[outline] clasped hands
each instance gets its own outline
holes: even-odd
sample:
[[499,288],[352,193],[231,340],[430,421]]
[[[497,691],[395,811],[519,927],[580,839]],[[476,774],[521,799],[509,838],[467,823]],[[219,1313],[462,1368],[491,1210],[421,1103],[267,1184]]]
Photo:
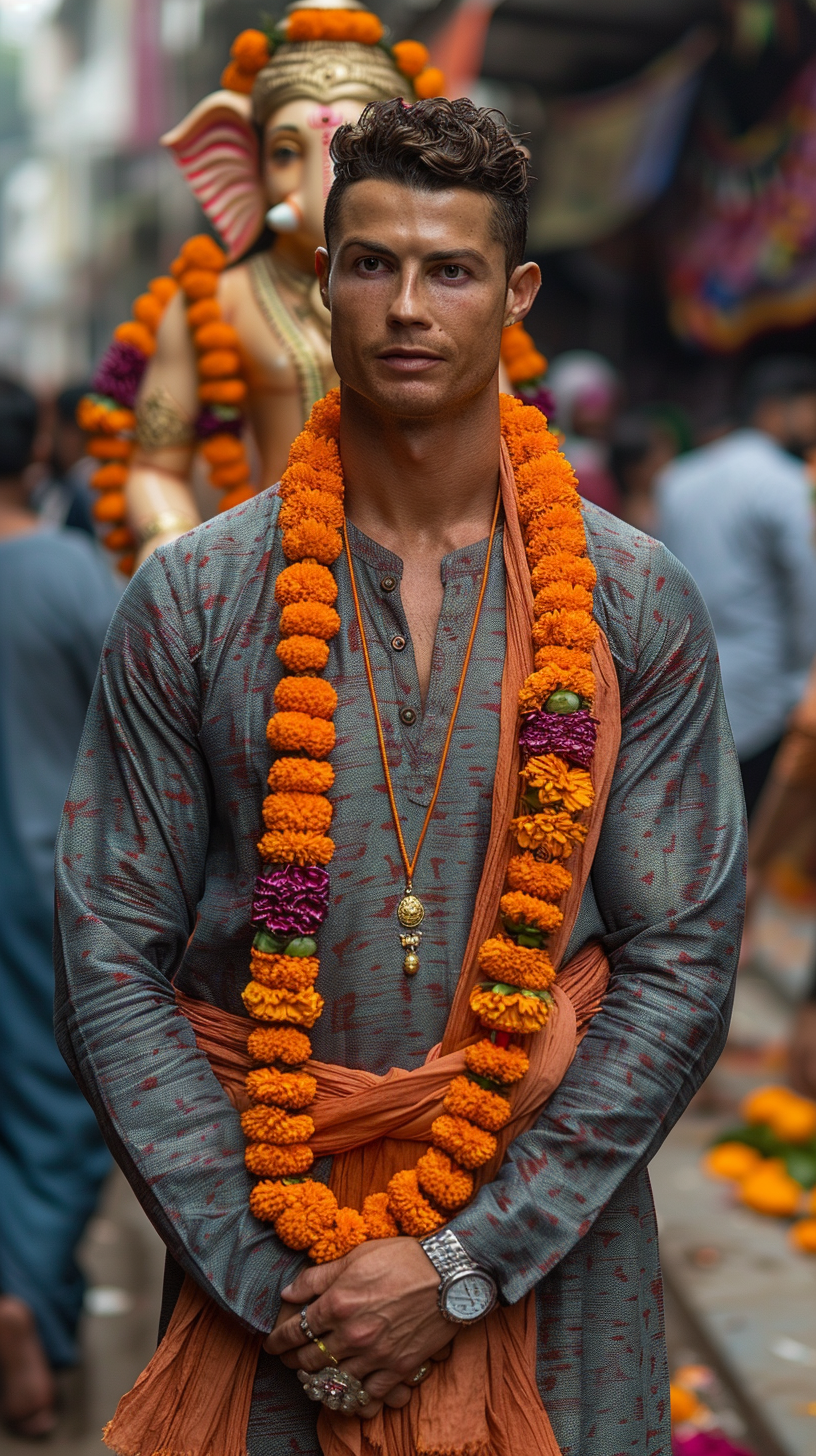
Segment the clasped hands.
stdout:
[[361,1381],[370,1399],[359,1415],[366,1420],[379,1412],[384,1404],[397,1408],[408,1404],[414,1387],[408,1383],[424,1362],[448,1358],[453,1328],[438,1311],[439,1273],[414,1239],[402,1237],[364,1243],[339,1260],[305,1269],[283,1291],[284,1301],[275,1327],[264,1343],[264,1350],[280,1358],[289,1369],[316,1372],[327,1366],[326,1356],[300,1329],[300,1310],[308,1304],[308,1325],[342,1367]]

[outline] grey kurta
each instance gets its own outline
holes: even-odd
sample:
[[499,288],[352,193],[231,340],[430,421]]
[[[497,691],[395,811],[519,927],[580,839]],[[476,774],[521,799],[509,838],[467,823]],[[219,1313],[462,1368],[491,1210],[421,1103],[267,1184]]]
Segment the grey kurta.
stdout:
[[[266,493],[156,552],[130,585],[109,636],[59,847],[59,1024],[62,1046],[95,1107],[114,1151],[176,1260],[249,1327],[267,1331],[275,1321],[279,1289],[300,1261],[250,1216],[239,1121],[173,1003],[172,986],[239,1013],[251,938],[249,913],[269,752],[263,734],[278,679],[276,577],[283,565],[275,496]],[[564,1081],[534,1129],[513,1145],[500,1178],[452,1223],[473,1254],[495,1271],[506,1300],[539,1288],[539,1381],[561,1448],[569,1456],[670,1453],[659,1265],[646,1163],[723,1046],[740,930],[744,849],[739,781],[707,615],[690,577],[664,549],[593,506],[586,506],[588,544],[599,573],[595,614],[608,636],[621,684],[623,738],[600,845],[570,949],[601,935],[613,962],[610,992]],[[331,908],[320,937],[324,1012],[312,1036],[317,1057],[373,1070],[415,1065],[442,1036],[467,934],[489,829],[504,645],[504,571],[499,538],[447,771],[414,884],[429,908],[417,979],[404,978],[393,910],[404,882],[385,792],[345,562],[337,565],[342,631],[332,644],[328,672],[339,693]],[[410,642],[400,599],[398,558],[353,530],[351,536],[396,791],[408,844],[413,845],[427,804],[472,618],[486,543],[455,552],[442,563],[445,592],[424,716]],[[318,1452],[313,1414],[291,1372],[262,1356],[250,1425],[250,1456]]]

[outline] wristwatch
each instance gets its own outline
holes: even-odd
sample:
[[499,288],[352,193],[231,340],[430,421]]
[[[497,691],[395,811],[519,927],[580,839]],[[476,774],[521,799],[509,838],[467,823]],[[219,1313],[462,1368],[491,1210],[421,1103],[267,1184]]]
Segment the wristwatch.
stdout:
[[497,1284],[490,1274],[471,1260],[457,1237],[447,1229],[420,1239],[420,1245],[438,1272],[441,1280],[438,1292],[438,1306],[443,1317],[454,1323],[468,1326],[487,1315],[497,1302]]

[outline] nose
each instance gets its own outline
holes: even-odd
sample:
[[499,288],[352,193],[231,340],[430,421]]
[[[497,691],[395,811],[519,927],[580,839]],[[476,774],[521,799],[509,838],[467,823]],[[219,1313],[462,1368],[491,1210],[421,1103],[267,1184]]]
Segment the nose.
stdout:
[[393,326],[430,328],[433,322],[428,310],[425,290],[422,284],[421,270],[417,267],[404,266],[397,275],[397,285],[391,300],[388,312],[388,323]]

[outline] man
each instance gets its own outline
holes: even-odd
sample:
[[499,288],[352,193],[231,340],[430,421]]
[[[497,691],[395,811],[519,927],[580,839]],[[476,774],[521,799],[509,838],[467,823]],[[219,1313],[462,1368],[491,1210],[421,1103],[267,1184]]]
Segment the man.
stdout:
[[[271,1453],[548,1451],[670,1453],[660,1274],[646,1163],[715,1060],[724,1038],[740,929],[743,846],[737,773],[707,615],[688,576],[662,547],[579,501],[571,475],[537,412],[498,397],[501,328],[526,315],[540,282],[537,266],[525,263],[527,160],[504,126],[466,101],[379,102],[338,133],[319,272],[342,394],[317,406],[276,495],[265,494],[153,555],[128,589],[110,636],[60,847],[60,1038],[123,1167],[170,1249],[167,1333],[106,1437],[114,1449]],[[454,1092],[474,1100],[521,1075],[510,1101],[488,1100],[495,1128],[522,1121],[499,1173],[478,1116],[437,1117]],[[544,1009],[545,1034],[519,1043],[502,1030],[478,1043],[489,1075],[448,1079],[492,1015],[516,1025],[510,1006]],[[548,985],[541,924],[562,972],[552,991],[521,992],[480,968],[530,957]],[[558,740],[563,754],[527,759],[522,819],[516,819],[518,701],[525,754]],[[317,1099],[293,1121],[262,1101],[270,1083]],[[502,898],[502,931],[492,938],[506,866],[553,900]],[[251,893],[274,698],[269,741],[280,744],[265,805],[264,870]],[[279,1062],[247,1077],[251,1108],[238,1120],[247,1030],[256,1054]],[[327,747],[334,740],[331,836],[302,824],[326,825]],[[516,488],[528,521],[535,603],[520,533]],[[533,813],[534,761],[550,813]],[[323,1153],[304,1182],[279,1176]],[[444,1132],[459,1140],[459,1158],[438,1153]],[[394,1236],[414,1220],[439,1237]],[[580,607],[598,568],[592,622]],[[322,920],[317,1000],[313,927]],[[252,1188],[242,1152],[250,1166],[273,1174]],[[284,1129],[278,1137],[256,1133],[267,1117]],[[443,1175],[427,1198],[429,1161]]]
[[54,415],[49,474],[38,488],[34,503],[42,520],[83,532],[96,540],[91,504],[90,477],[97,464],[87,453],[87,436],[77,423],[77,409],[88,386],[68,386],[58,393],[54,402]]
[[3,1419],[22,1437],[47,1435],[55,1422],[53,1369],[76,1363],[76,1327],[82,1300],[82,1280],[73,1255],[110,1162],[91,1111],[62,1060],[53,1036],[53,860],[56,837],[105,634],[119,594],[100,552],[80,532],[45,529],[32,508],[25,479],[37,427],[37,400],[13,382],[0,379],[0,995],[3,1009],[0,1053],[0,1376]]
[[790,711],[802,696],[810,663],[816,651],[816,558],[810,484],[800,460],[816,443],[816,365],[801,357],[779,357],[760,361],[747,376],[741,406],[742,428],[672,464],[658,482],[659,537],[690,571],[710,611],[719,650],[725,696],[738,753],[749,817],[759,796],[785,728]]

